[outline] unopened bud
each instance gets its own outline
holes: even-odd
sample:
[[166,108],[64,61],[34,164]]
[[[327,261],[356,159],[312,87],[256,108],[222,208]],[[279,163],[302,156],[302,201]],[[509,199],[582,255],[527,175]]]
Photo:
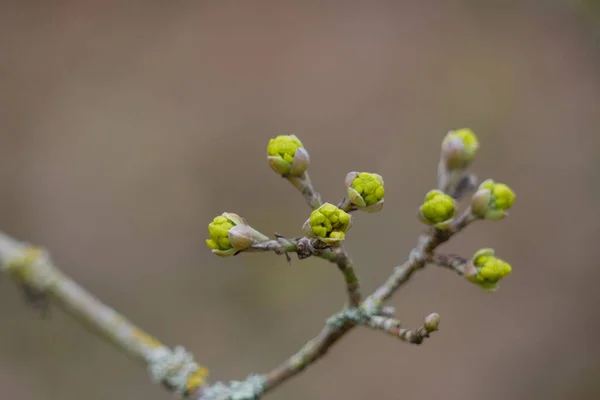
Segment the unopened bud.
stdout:
[[278,174],[282,176],[292,176],[299,177],[307,170],[310,161],[308,153],[298,138],[294,135],[281,135],[270,140],[267,149],[269,166]]
[[239,225],[229,229],[228,236],[232,247],[237,250],[246,250],[254,244],[262,243],[269,240],[269,238],[248,225]]
[[444,161],[446,168],[450,170],[464,169],[472,162],[479,147],[479,143],[477,138],[473,131],[466,128],[448,132],[442,143],[442,151],[441,156]]
[[455,212],[456,204],[454,200],[448,195],[439,190],[431,190],[426,196],[422,205],[420,206],[418,214],[419,219],[425,224],[432,225],[438,229],[447,229],[452,222]]
[[473,214],[479,217],[494,221],[503,219],[508,215],[507,210],[511,208],[516,197],[514,193],[507,185],[500,183],[496,183],[492,180],[488,179],[481,184],[472,198],[471,207]]
[[206,240],[207,246],[211,249],[214,254],[224,257],[233,255],[240,251],[245,250],[254,244],[261,243],[270,239],[268,237],[249,226],[245,220],[237,214],[225,212],[221,215],[214,218],[212,222],[208,225],[209,234],[210,238]]
[[481,249],[474,254],[472,258],[467,264],[465,270],[465,278],[469,281],[479,286],[488,291],[493,291],[497,290],[499,281],[511,273],[512,269],[508,263],[494,256],[494,250],[489,248]]
[[346,175],[345,184],[348,198],[351,203],[356,206],[359,210],[367,212],[375,212],[379,211],[383,208],[385,191],[383,179],[379,174],[360,172],[351,172]]
[[351,215],[329,203],[325,203],[317,209],[313,211],[308,219],[303,226],[303,230],[306,235],[310,237],[316,238],[327,244],[334,245],[339,243],[345,239],[345,235],[351,226]]
[[438,330],[438,328],[440,321],[440,315],[436,313],[432,313],[425,318],[424,326],[426,330],[430,333]]

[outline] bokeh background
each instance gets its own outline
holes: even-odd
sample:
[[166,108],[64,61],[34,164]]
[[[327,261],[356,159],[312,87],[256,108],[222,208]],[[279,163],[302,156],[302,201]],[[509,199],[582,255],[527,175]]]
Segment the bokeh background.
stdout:
[[[264,372],[283,361],[321,328],[325,319],[345,302],[344,286],[335,267],[317,259],[291,263],[270,253],[223,259],[213,256],[204,245],[209,220],[223,211],[239,212],[261,231],[296,236],[309,211],[298,192],[270,171],[265,158],[267,139],[281,133],[299,134],[313,158],[309,171],[324,199],[335,202],[343,195],[343,178],[349,170],[377,171],[386,178],[386,208],[375,215],[358,214],[348,242],[366,293],[372,291],[409,252],[422,228],[414,215],[425,193],[434,185],[440,140],[449,129],[468,126],[477,132],[483,145],[473,168],[478,176],[510,183],[518,195],[511,219],[475,224],[442,249],[467,256],[482,247],[492,247],[515,268],[493,296],[435,266],[420,272],[392,300],[406,326],[416,327],[429,312],[442,314],[441,330],[421,346],[412,346],[366,329],[358,329],[336,346],[325,359],[270,395],[269,399],[600,399],[600,359],[598,295],[600,219],[597,215],[600,172],[600,21],[595,1],[170,1],[73,1],[27,2],[7,0],[0,4],[0,227],[16,237],[49,247],[56,262],[85,287],[170,345],[183,344],[211,369],[211,380],[243,379],[249,372]],[[166,391],[149,383],[145,370],[54,308],[50,321],[41,321],[28,309],[14,284],[0,276],[0,397],[13,400],[171,398]]]

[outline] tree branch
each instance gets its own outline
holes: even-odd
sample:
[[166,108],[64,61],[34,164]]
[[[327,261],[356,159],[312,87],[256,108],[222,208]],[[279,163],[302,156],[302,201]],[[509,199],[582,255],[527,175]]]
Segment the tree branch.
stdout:
[[325,246],[317,240],[306,237],[302,237],[291,239],[284,238],[283,236],[276,234],[276,239],[266,242],[253,245],[249,250],[250,252],[267,251],[272,251],[278,254],[285,254],[289,257],[288,253],[296,252],[300,260],[312,256],[316,256],[337,264],[338,268],[342,273],[345,281],[349,299],[349,303],[351,307],[357,307],[361,301],[360,286],[359,281],[354,271],[353,265],[349,255],[342,245],[333,248],[330,246]]
[[11,277],[25,290],[44,294],[56,301],[58,305],[75,319],[101,337],[110,342],[132,358],[145,364],[153,381],[160,383],[179,396],[200,396],[206,384],[207,369],[198,365],[190,354],[181,347],[176,347],[173,351],[93,296],[57,268],[44,250],[21,243],[0,231],[0,269]]
[[[434,325],[425,325],[415,330],[402,329],[394,320],[379,315],[390,312],[382,308],[383,301],[387,299],[419,269],[424,267],[426,259],[444,266],[455,265],[441,256],[433,255],[434,249],[476,219],[468,211],[455,221],[451,229],[443,231],[432,228],[422,235],[407,261],[396,268],[390,278],[358,307],[360,300],[357,281],[347,254],[342,248],[315,248],[309,238],[286,239],[279,236],[274,240],[253,246],[252,251],[273,251],[278,254],[297,252],[300,257],[317,256],[336,263],[344,273],[350,298],[350,306],[343,311],[331,317],[321,332],[281,365],[261,376],[251,376],[245,382],[233,382],[229,388],[219,384],[212,387],[207,386],[206,378],[209,370],[198,365],[181,346],[171,350],[118,313],[91,295],[54,265],[45,251],[16,241],[4,233],[0,233],[0,249],[1,269],[28,290],[48,295],[78,321],[118,347],[122,351],[145,364],[153,381],[160,383],[179,396],[197,399],[223,399],[222,393],[230,393],[235,384],[244,389],[244,384],[255,383],[248,390],[250,398],[259,396],[275,388],[323,357],[332,346],[355,326],[364,325],[382,329],[405,341],[418,344],[432,332],[438,329],[439,315]],[[209,394],[219,385],[220,391],[215,395]]]
[[[439,327],[440,316],[434,313],[426,317],[423,325],[414,330],[402,328],[399,320],[393,317],[393,308],[382,306],[415,272],[425,267],[428,262],[453,270],[460,275],[464,275],[468,260],[458,256],[435,254],[436,249],[478,218],[469,207],[459,218],[453,219],[456,207],[451,197],[457,200],[475,187],[475,178],[464,172],[478,145],[470,130],[449,133],[451,141],[443,140],[442,161],[438,169],[438,185],[446,194],[433,191],[434,198],[426,197],[426,201],[419,210],[419,218],[430,226],[419,237],[416,245],[405,262],[394,269],[391,276],[373,293],[363,301],[352,262],[339,237],[318,236],[288,239],[276,233],[274,241],[250,227],[237,214],[225,213],[208,225],[211,238],[206,244],[219,256],[237,255],[242,252],[272,252],[284,255],[290,261],[289,253],[296,253],[300,259],[316,256],[336,264],[344,276],[349,301],[344,309],[330,317],[318,335],[309,341],[297,352],[280,365],[265,374],[254,374],[242,381],[232,381],[227,384],[219,382],[209,386],[206,380],[209,371],[195,362],[191,354],[182,347],[170,349],[91,295],[54,265],[45,251],[19,242],[0,232],[0,269],[17,281],[30,301],[39,308],[44,308],[47,298],[53,298],[66,312],[127,354],[145,364],[153,381],[163,384],[176,395],[197,400],[255,400],[277,387],[323,357],[334,344],[355,327],[362,325],[384,332],[409,343],[419,344]],[[314,189],[306,171],[300,173],[299,169],[307,167],[308,155],[294,136],[280,136],[272,141],[276,151],[269,150],[269,163],[276,172],[295,170],[297,174],[284,176],[304,197],[308,205],[314,210],[322,205],[321,197]],[[495,220],[503,218],[514,200],[514,194],[506,185],[498,184],[485,192],[474,205],[478,215]],[[488,290],[496,288],[498,280],[510,272],[510,266],[500,260],[488,257],[487,264],[479,258],[482,264],[478,266],[485,275],[478,284]],[[358,210],[345,196],[338,207],[349,212]],[[320,215],[331,225],[327,233],[338,220]],[[378,188],[383,196],[383,180]],[[492,250],[484,248],[485,254],[493,254]],[[453,168],[458,160],[460,168]],[[289,166],[290,156],[295,160]]]

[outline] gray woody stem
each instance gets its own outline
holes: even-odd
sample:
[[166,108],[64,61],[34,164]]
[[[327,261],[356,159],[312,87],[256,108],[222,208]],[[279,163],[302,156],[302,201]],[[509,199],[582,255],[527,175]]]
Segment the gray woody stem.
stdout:
[[352,204],[347,196],[344,196],[340,202],[338,203],[337,207],[349,213],[358,210],[356,206]]
[[440,160],[438,167],[438,189],[446,193],[455,199],[459,199],[466,195],[470,191],[474,190],[477,186],[477,180],[475,176],[462,169],[449,170],[446,166],[443,157]]
[[289,176],[285,177],[290,183],[300,191],[308,205],[313,209],[319,208],[322,204],[322,202],[320,194],[314,190],[312,183],[309,176],[308,172],[304,172],[301,177]]
[[[409,280],[413,273],[425,266],[425,261],[430,258],[436,248],[476,219],[468,209],[464,214],[457,219],[449,230],[443,231],[432,229],[420,236],[417,245],[412,251],[408,260],[403,264],[397,267],[390,278],[370,296],[364,302],[362,308],[370,315],[378,314],[381,309],[382,302],[387,299],[404,283]],[[348,319],[338,324],[327,324],[318,335],[307,343],[295,354],[283,363],[265,374],[266,381],[263,387],[263,393],[268,392],[302,371],[308,366],[319,359],[342,337],[353,328],[359,324],[355,321]],[[405,335],[416,337],[423,334],[423,330],[417,330],[417,333],[409,334]]]
[[449,269],[457,273],[458,275],[463,276],[465,273],[465,267],[469,260],[457,255],[451,254],[439,254],[435,253],[428,260],[428,262],[435,264],[435,265]]
[[25,289],[43,293],[53,300],[75,319],[83,324],[133,358],[144,363],[154,381],[162,384],[179,396],[200,396],[206,384],[205,380],[208,370],[195,363],[191,355],[180,347],[171,350],[156,339],[143,331],[114,310],[104,304],[63,273],[53,264],[45,251],[19,242],[4,233],[0,232],[0,270],[6,273],[16,281]]
[[337,257],[335,261],[337,264],[344,277],[349,298],[349,307],[359,307],[361,300],[360,287],[359,280],[354,271],[353,264],[348,254],[342,245],[334,249],[334,251]]
[[[308,244],[314,254],[327,259],[337,264],[344,277],[349,298],[349,303],[350,307],[355,307],[359,306],[361,299],[361,295],[359,289],[359,281],[354,271],[353,265],[349,255],[342,245],[336,247],[332,250],[327,250],[321,254],[317,248],[313,247],[314,241]],[[309,206],[313,209],[319,208],[322,204],[321,197],[315,190],[311,182],[308,172],[304,172],[301,177],[296,177],[290,176],[286,177],[303,195]],[[331,256],[332,251],[336,257],[332,258]]]
[[277,239],[255,245],[249,250],[250,252],[267,251],[272,251],[278,254],[296,252],[301,260],[311,256],[316,256],[337,264],[344,277],[349,299],[349,306],[354,307],[359,306],[361,299],[359,280],[354,271],[352,261],[342,245],[334,247],[326,247],[320,246],[318,240],[304,237],[289,239],[277,235]]
[[[18,242],[0,231],[0,269],[28,290],[45,294],[54,300],[75,319],[89,327],[101,337],[111,342],[124,352],[146,365],[153,380],[162,384],[178,396],[196,399],[214,398],[206,381],[207,369],[198,365],[190,354],[181,347],[170,349],[91,295],[54,265],[43,250]],[[315,249],[308,238],[289,239],[281,238],[256,246],[253,251],[273,251],[277,253],[297,252],[300,257],[314,255],[336,263],[344,273],[350,297],[350,308],[332,317],[334,323],[328,322],[321,332],[285,362],[264,375],[256,378],[260,389],[251,388],[252,399],[273,389],[297,374],[326,354],[330,347],[357,325],[366,325],[383,330],[411,343],[418,344],[438,327],[439,316],[433,314],[426,318],[424,325],[415,330],[401,329],[398,322],[383,316],[382,302],[388,298],[419,269],[424,267],[425,260],[460,271],[458,259],[434,255],[433,250],[476,219],[468,210],[446,231],[431,229],[420,237],[417,245],[406,262],[395,269],[391,277],[365,301],[360,309],[354,305],[360,303],[357,281],[350,261],[343,248],[331,249]]]
[[426,317],[423,326],[422,326],[415,330],[406,329],[401,327],[401,322],[396,319],[380,316],[372,316],[367,323],[368,326],[374,329],[380,330],[385,332],[404,341],[415,344],[420,344],[424,339],[429,337],[429,334],[437,330],[440,318],[439,315],[434,313]]

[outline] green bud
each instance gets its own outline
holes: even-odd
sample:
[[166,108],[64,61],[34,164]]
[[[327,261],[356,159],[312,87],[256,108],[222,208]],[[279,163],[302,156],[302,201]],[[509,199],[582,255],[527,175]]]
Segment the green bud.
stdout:
[[307,236],[318,239],[327,244],[334,245],[344,240],[346,232],[351,228],[351,216],[347,213],[334,205],[329,203],[325,203],[317,209],[312,212],[309,218],[305,223],[303,227],[303,231]]
[[383,208],[384,200],[384,185],[383,178],[378,174],[362,172],[350,172],[346,177],[345,184],[349,201],[356,206],[359,210],[367,212],[375,212],[379,211]]
[[494,221],[502,219],[508,215],[507,210],[511,208],[514,203],[516,197],[513,191],[507,185],[500,183],[495,183],[493,180],[489,179],[482,183],[472,198],[471,207],[473,214],[479,217]]
[[499,281],[511,273],[512,269],[508,263],[494,256],[494,250],[487,248],[478,251],[474,254],[471,260],[467,265],[465,271],[465,278],[469,281],[479,286],[488,291],[493,291],[497,290]]
[[248,249],[254,244],[270,240],[269,238],[248,225],[244,219],[237,214],[225,212],[221,215],[214,218],[212,222],[208,225],[209,234],[210,238],[206,240],[206,244],[212,251],[215,254],[223,257],[233,255],[240,251]]
[[305,172],[308,167],[309,161],[309,155],[298,138],[294,135],[280,135],[275,138],[270,139],[267,149],[268,159],[269,164],[276,173],[282,176],[294,176],[299,177]]
[[418,217],[424,224],[432,225],[438,229],[446,229],[451,225],[455,212],[456,204],[452,197],[439,190],[431,190],[427,194],[423,203],[419,209]]
[[436,313],[432,313],[425,318],[425,321],[424,326],[428,333],[434,332],[438,330],[438,328],[440,321],[440,315]]
[[467,128],[464,128],[448,132],[442,142],[442,158],[448,170],[464,169],[472,162],[479,147],[479,143],[477,138],[473,131]]

